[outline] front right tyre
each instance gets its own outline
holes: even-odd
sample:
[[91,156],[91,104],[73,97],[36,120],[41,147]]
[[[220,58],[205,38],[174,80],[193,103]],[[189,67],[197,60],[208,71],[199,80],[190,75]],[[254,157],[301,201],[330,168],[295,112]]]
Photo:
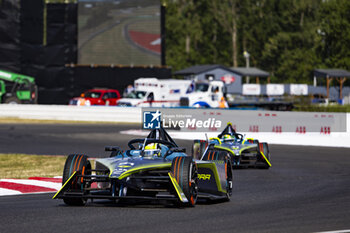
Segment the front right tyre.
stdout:
[[198,190],[198,173],[196,165],[192,158],[193,157],[175,157],[172,162],[172,166],[171,171],[176,180],[183,191],[185,195],[188,200],[188,204],[185,205],[191,207],[195,206],[197,200]]
[[[267,143],[259,143],[258,146],[258,153],[260,157],[260,158],[257,159],[258,167],[264,169],[268,169],[271,167],[265,159],[266,158],[270,163],[270,153],[269,148]],[[265,158],[264,157],[265,155]]]

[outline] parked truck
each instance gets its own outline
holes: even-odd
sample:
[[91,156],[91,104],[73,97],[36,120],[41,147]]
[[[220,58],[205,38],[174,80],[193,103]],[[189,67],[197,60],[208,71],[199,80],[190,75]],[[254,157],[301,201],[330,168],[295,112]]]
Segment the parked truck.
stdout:
[[196,81],[198,82],[193,81],[190,87],[183,96],[181,96],[180,102],[180,106],[185,106],[201,108],[216,108],[220,107],[220,102],[225,101],[225,97],[226,89],[224,83],[221,81]]
[[0,103],[19,104],[36,104],[38,95],[37,94],[37,87],[35,83],[35,78],[28,76],[11,72],[6,71],[4,70],[0,70]]

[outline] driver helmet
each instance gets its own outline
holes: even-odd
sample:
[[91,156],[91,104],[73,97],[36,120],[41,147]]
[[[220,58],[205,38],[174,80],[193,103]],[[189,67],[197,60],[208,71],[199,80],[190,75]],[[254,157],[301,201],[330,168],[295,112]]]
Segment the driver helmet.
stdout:
[[223,135],[223,140],[226,141],[234,141],[235,137],[231,135],[227,134]]
[[161,151],[159,147],[158,148],[158,143],[151,143],[146,146],[145,147],[144,153],[145,157],[151,157],[155,156],[159,157],[160,155],[160,151]]

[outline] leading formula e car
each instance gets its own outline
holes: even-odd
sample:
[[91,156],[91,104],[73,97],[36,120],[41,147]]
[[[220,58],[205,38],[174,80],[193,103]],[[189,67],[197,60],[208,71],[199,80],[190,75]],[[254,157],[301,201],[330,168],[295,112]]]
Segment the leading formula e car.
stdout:
[[178,146],[163,128],[152,130],[146,138],[132,140],[128,143],[129,149],[124,152],[118,147],[105,147],[106,151],[111,151],[110,157],[95,159],[95,168],[92,168],[89,158],[85,155],[73,154],[69,155],[64,166],[62,187],[52,198],[62,198],[67,205],[84,205],[88,199],[113,199],[117,200],[126,199],[159,200],[165,200],[185,206],[195,206],[197,198],[218,199],[229,200],[232,193],[232,169],[230,156],[226,150],[218,149],[208,150],[207,154],[202,159],[197,161],[184,153],[185,149]]
[[251,138],[245,139],[243,135],[236,132],[233,128],[231,123],[228,123],[226,127],[218,136],[214,138],[210,138],[209,141],[203,140],[194,140],[192,151],[193,157],[197,158],[201,158],[202,155],[206,148],[218,149],[228,151],[232,160],[232,164],[233,168],[244,167],[249,167],[262,168],[267,169],[271,167],[270,158],[270,154],[268,144],[264,142],[262,143],[255,139]]

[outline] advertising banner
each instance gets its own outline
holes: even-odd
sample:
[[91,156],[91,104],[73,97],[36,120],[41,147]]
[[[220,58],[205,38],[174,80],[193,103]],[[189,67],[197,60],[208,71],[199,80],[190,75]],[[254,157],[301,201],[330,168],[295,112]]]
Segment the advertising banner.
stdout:
[[163,108],[142,108],[142,129],[148,129],[157,128],[161,126],[166,129],[180,130],[183,132],[220,132],[224,129],[228,122],[231,122],[234,128],[239,132],[255,132],[253,133],[264,132],[282,133],[290,132],[303,134],[312,132],[316,132],[324,134],[329,134],[332,132],[346,132],[347,128],[347,124],[346,113],[326,113],[304,112],[288,112],[266,111],[223,110],[219,109],[213,109]]
[[308,88],[307,84],[290,84],[290,94],[293,95],[308,95]]
[[261,86],[258,84],[243,84],[243,95],[260,95],[261,93]]
[[283,95],[284,93],[284,85],[282,84],[267,84],[266,87],[266,91],[267,93],[265,94],[270,95]]

